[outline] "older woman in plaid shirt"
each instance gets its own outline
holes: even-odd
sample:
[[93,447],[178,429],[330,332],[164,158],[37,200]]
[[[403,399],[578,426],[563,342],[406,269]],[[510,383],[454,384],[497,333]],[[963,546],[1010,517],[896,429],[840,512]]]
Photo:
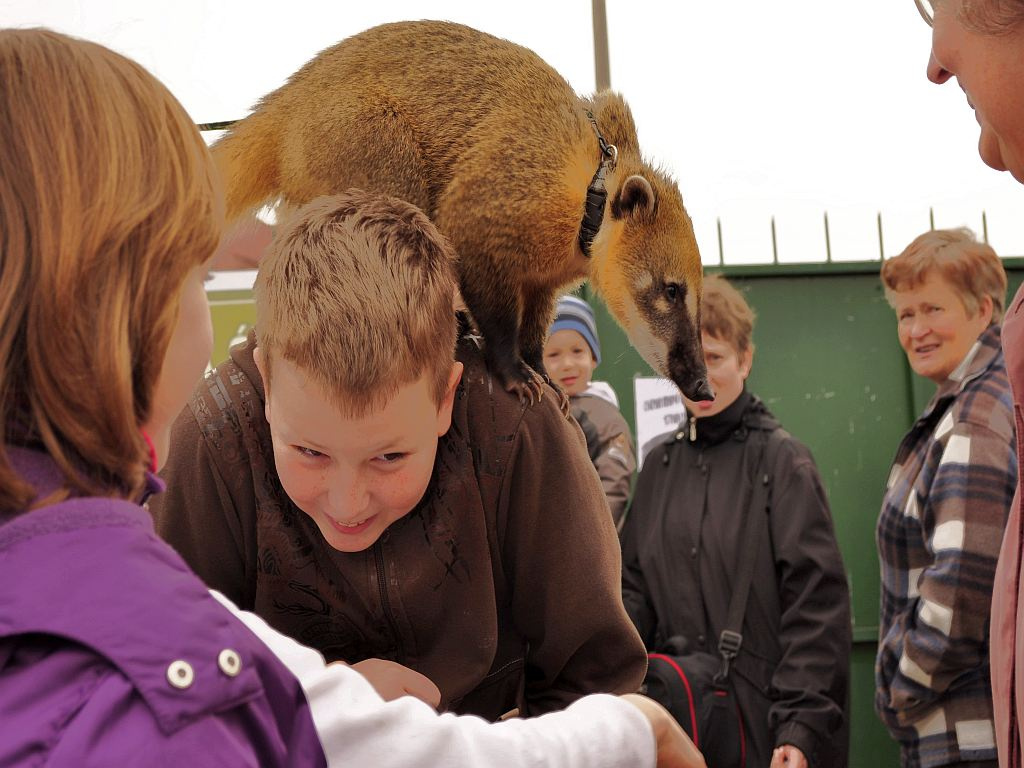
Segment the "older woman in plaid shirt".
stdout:
[[881,275],[887,298],[897,313],[899,340],[914,371],[938,384],[935,395],[900,444],[891,471],[877,529],[882,581],[880,639],[876,667],[876,709],[901,747],[901,763],[906,768],[941,766],[996,766],[996,758],[988,652],[989,611],[994,572],[1016,482],[1013,405],[1000,343],[1000,325],[1008,282],[1000,260],[989,246],[976,242],[969,230],[938,230],[920,236],[899,256],[883,264]]

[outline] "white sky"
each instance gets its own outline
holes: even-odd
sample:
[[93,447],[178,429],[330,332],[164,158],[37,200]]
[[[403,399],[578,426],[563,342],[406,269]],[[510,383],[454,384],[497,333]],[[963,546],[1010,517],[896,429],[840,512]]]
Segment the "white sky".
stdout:
[[[633,109],[645,155],[678,178],[706,263],[719,259],[715,219],[721,217],[726,262],[765,262],[772,257],[770,221],[774,215],[781,261],[813,261],[825,258],[823,212],[828,210],[834,260],[879,258],[877,215],[881,211],[886,255],[893,255],[928,226],[928,207],[934,207],[936,227],[968,225],[981,235],[981,210],[987,211],[989,240],[1003,256],[1024,256],[1024,190],[1008,176],[987,169],[976,155],[977,123],[957,85],[935,87],[924,76],[931,35],[910,0],[862,0],[852,3],[794,0],[774,4],[758,0],[607,0],[612,87],[622,92]],[[198,123],[237,118],[318,51],[371,25],[401,19],[434,18],[462,22],[534,49],[584,94],[594,90],[591,0],[523,0],[513,3],[443,0],[357,2],[229,0],[0,0],[0,26],[43,25],[100,42],[135,58],[166,83]]]

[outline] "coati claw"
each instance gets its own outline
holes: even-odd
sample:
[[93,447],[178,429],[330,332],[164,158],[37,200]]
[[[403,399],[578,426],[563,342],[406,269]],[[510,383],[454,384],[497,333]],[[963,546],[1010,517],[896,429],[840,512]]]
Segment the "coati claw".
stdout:
[[559,399],[559,407],[562,413],[567,419],[570,418],[570,399],[567,393],[545,373],[543,376],[544,381],[555,391]]
[[519,361],[512,373],[504,376],[506,389],[518,395],[521,402],[532,405],[540,402],[542,398],[545,384],[544,378],[525,362]]
[[559,388],[555,388],[559,396],[559,406],[563,415],[566,419],[570,419],[570,398],[564,391]]

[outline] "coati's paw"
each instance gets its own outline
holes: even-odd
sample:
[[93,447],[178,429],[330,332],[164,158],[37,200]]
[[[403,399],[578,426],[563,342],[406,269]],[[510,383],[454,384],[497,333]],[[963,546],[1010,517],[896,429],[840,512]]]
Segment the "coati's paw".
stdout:
[[545,379],[526,363],[520,360],[515,365],[512,370],[502,376],[506,390],[517,394],[521,402],[532,404],[539,402],[542,398],[545,384]]
[[557,389],[559,396],[559,404],[561,412],[566,419],[570,419],[570,397],[559,388]]
[[570,399],[567,393],[545,373],[542,377],[545,381],[555,392],[559,399],[559,406],[562,413],[568,420],[570,417]]

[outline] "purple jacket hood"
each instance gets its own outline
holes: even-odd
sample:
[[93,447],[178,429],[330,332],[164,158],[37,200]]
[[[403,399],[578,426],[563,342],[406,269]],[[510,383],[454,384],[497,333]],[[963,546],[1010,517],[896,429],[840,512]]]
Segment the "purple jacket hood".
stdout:
[[[148,511],[133,503],[106,498],[72,498],[65,502],[22,514],[0,525],[0,674],[11,662],[25,636],[37,633],[81,645],[113,666],[144,703],[163,738],[169,738],[188,725],[222,712],[242,712],[238,720],[265,727],[267,734],[279,734],[274,751],[305,753],[315,765],[323,760],[308,712],[296,680],[240,622],[218,604],[175,552],[156,535]],[[62,669],[61,664],[39,664],[38,674],[15,676],[0,695],[0,717],[11,734],[44,730],[40,716],[27,702],[40,699],[40,691],[60,690],[68,684],[52,673]],[[43,493],[54,486],[55,469],[46,455],[9,447],[16,468]],[[171,666],[186,661],[193,673],[191,684],[184,688],[170,684]],[[219,661],[221,652],[234,650],[241,664],[236,674],[225,674]],[[71,703],[66,697],[47,704],[47,710]]]

